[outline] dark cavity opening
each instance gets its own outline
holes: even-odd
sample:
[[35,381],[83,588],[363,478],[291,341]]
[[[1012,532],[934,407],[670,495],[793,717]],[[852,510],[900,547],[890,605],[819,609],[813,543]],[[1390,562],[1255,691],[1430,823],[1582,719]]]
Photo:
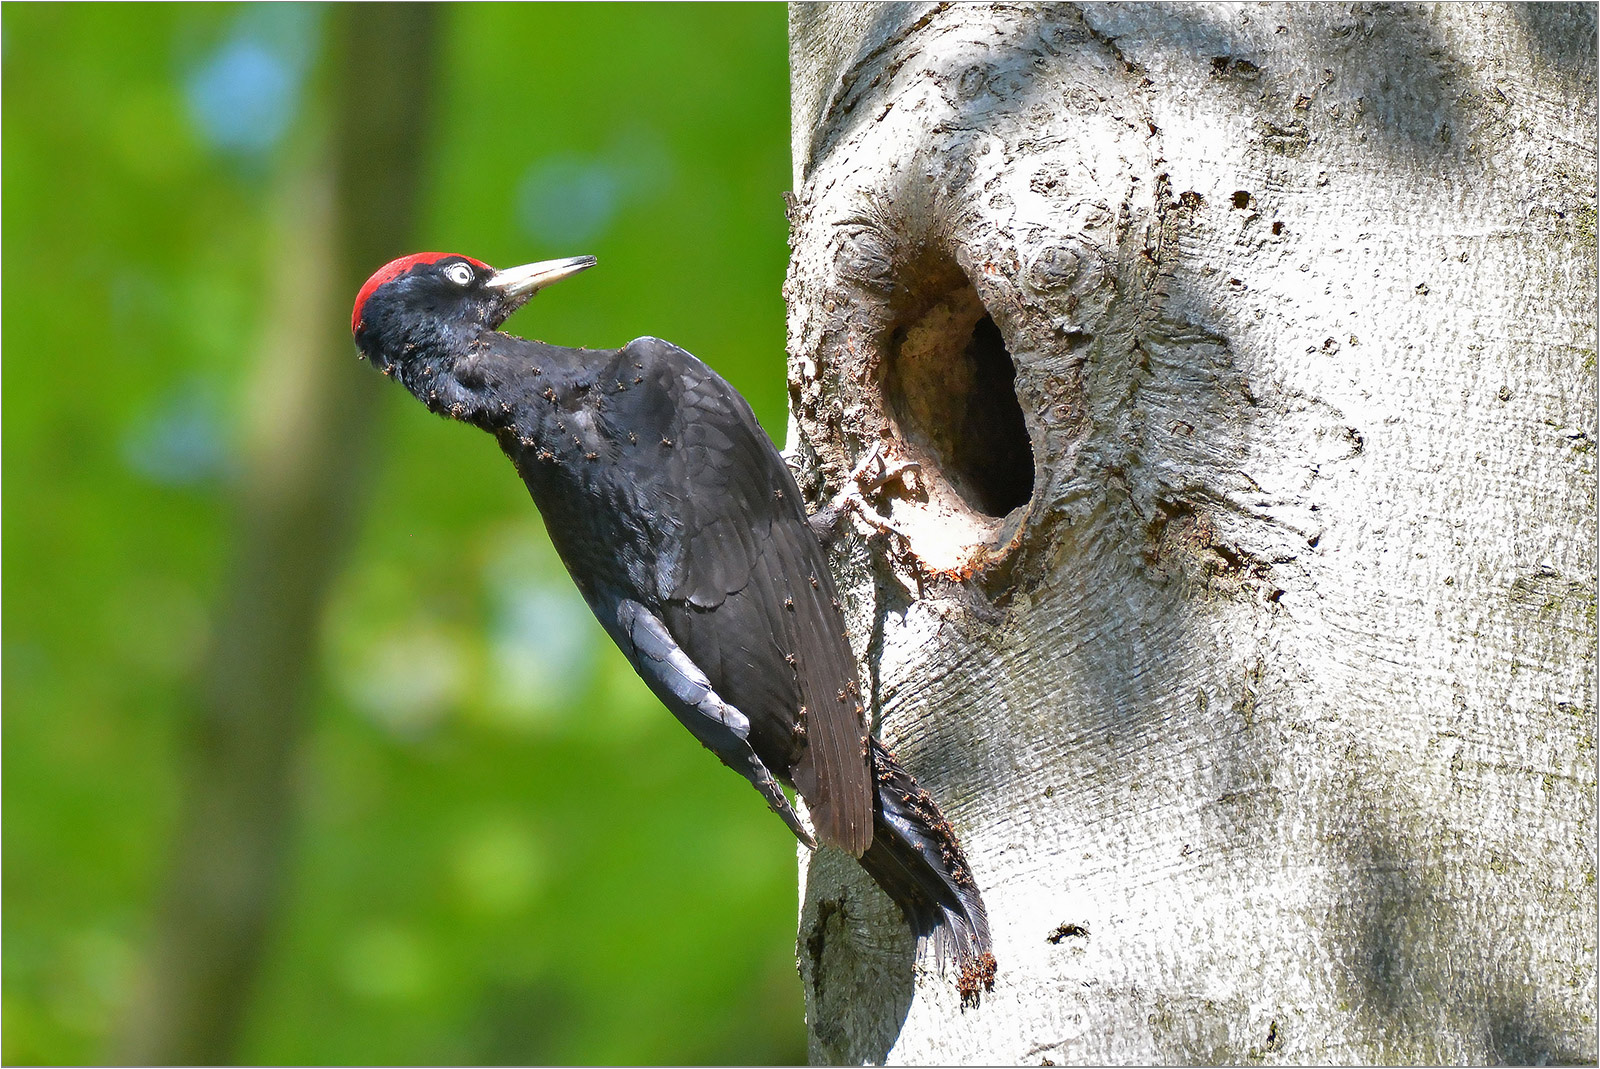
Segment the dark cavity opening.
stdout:
[[913,325],[896,330],[885,387],[889,409],[906,439],[930,452],[951,487],[974,511],[1000,517],[1028,502],[1033,493],[1034,461],[1031,442],[1015,386],[1015,365],[1000,332],[971,289],[942,301]]

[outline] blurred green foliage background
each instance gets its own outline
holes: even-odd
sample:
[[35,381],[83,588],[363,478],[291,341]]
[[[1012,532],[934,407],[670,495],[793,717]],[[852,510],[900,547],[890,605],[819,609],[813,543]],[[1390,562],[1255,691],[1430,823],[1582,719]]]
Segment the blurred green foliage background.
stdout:
[[[3,66],[4,1061],[11,1064],[91,1062],[127,1056],[142,982],[163,956],[156,906],[183,856],[176,841],[195,761],[194,728],[242,530],[252,424],[274,419],[275,377],[297,373],[273,341],[301,281],[336,277],[303,232],[321,217],[312,201],[340,104],[330,8],[287,5],[6,5],[0,19]],[[433,418],[398,388],[362,368],[376,402],[375,448],[354,470],[348,497],[360,505],[352,538],[330,546],[334,578],[315,614],[302,734],[290,758],[286,883],[266,900],[267,930],[228,1059],[265,1063],[792,1062],[804,1059],[801,992],[794,968],[795,844],[751,789],[704,752],[649,695],[588,615],[557,561],[522,486],[487,435]],[[410,248],[459,251],[501,265],[589,252],[602,266],[539,297],[508,329],[557,342],[609,347],[651,333],[684,345],[728,376],[782,440],[787,99],[785,16],[781,5],[547,5],[438,8],[436,61],[404,74],[427,82],[434,101],[417,167],[422,200]],[[353,360],[344,278],[313,324],[328,360]],[[247,904],[259,890],[243,881],[226,891]]]

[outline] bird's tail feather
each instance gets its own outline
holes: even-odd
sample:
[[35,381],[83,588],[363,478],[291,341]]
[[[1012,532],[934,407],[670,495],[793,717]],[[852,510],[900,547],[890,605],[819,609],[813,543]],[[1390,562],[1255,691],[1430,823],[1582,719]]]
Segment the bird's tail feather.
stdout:
[[934,802],[889,751],[874,737],[871,741],[872,772],[876,794],[873,841],[860,860],[864,868],[901,909],[917,938],[919,955],[930,946],[940,964],[953,957],[961,972],[958,982],[965,1005],[976,1005],[981,992],[992,989],[996,969],[985,908],[956,836]]

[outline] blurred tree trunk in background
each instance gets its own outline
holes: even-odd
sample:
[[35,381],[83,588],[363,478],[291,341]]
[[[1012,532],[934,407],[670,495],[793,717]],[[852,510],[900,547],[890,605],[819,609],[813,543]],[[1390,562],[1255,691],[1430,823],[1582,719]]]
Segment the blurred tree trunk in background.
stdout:
[[792,436],[814,499],[829,494],[872,446],[922,464],[879,500],[898,533],[855,543],[841,562],[852,627],[883,733],[960,831],[990,911],[1000,972],[995,993],[964,1013],[951,979],[914,971],[903,922],[857,867],[824,850],[808,860],[799,945],[814,1060],[968,1063],[1519,1062],[1595,1060],[1595,16],[1593,7],[867,5],[793,7],[791,38],[795,190],[789,284]]
[[322,603],[353,530],[370,471],[377,391],[357,363],[345,324],[352,297],[372,268],[405,250],[415,231],[432,80],[439,11],[429,5],[371,4],[330,8],[325,81],[330,129],[309,161],[294,166],[281,191],[281,244],[271,271],[269,335],[260,349],[242,480],[230,590],[216,618],[170,867],[137,999],[128,1013],[113,1060],[126,1063],[205,1064],[233,1061],[255,978],[283,897],[296,804],[295,765],[304,739]]

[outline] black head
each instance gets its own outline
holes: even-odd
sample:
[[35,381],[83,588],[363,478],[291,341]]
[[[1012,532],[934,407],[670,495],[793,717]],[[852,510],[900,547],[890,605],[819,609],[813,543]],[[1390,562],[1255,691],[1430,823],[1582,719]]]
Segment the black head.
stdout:
[[386,374],[413,354],[439,356],[459,352],[484,331],[493,331],[542,288],[596,264],[593,256],[546,261],[498,271],[483,262],[459,254],[424,252],[395,259],[373,274],[358,293],[352,312],[351,329],[359,351]]

